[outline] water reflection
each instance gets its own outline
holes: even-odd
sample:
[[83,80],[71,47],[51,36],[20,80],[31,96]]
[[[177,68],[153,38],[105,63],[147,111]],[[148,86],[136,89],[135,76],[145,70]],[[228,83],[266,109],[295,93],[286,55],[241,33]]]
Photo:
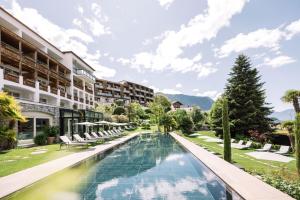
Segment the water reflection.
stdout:
[[159,134],[146,134],[130,141],[126,144],[106,155],[99,155],[85,162],[78,166],[65,170],[15,194],[8,199],[27,200],[37,199],[46,200],[99,200],[104,199],[129,200],[149,200],[154,199],[177,200],[204,199],[202,200],[219,199],[239,199],[235,194],[234,197],[226,190],[226,186],[209,170],[189,153],[183,150],[169,135]]

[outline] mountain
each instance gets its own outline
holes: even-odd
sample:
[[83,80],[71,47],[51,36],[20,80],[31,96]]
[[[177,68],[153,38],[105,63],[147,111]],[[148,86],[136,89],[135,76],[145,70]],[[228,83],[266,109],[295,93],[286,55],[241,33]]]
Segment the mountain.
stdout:
[[289,109],[279,112],[273,112],[271,115],[271,117],[277,118],[280,121],[290,120],[294,120],[295,116],[295,113],[293,109]]
[[210,110],[211,107],[214,102],[210,97],[193,96],[189,95],[179,94],[163,94],[168,97],[170,101],[179,101],[186,106],[194,106],[194,105],[198,106],[203,110]]

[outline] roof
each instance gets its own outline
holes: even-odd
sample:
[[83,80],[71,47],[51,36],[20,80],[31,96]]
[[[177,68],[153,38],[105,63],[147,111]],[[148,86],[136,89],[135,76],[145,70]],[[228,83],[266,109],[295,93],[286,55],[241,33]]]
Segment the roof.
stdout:
[[184,105],[179,101],[173,101],[172,104],[178,103],[182,105]]

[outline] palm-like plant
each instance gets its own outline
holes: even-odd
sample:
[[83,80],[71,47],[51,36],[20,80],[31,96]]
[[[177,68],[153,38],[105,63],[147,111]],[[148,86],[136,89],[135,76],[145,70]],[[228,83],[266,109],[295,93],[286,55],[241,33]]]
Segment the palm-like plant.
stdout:
[[21,108],[18,103],[14,98],[15,97],[10,96],[6,93],[4,92],[0,92],[0,122],[3,123],[6,121],[15,120],[22,121],[20,122],[25,122],[26,120],[26,118],[22,115],[21,110]]
[[282,122],[282,128],[286,129],[288,132],[288,136],[290,141],[291,147],[294,152],[295,148],[295,138],[293,133],[294,129],[294,126],[295,122],[291,120],[286,121]]
[[284,95],[281,99],[283,102],[292,103],[295,111],[296,113],[300,113],[300,104],[299,106],[300,91],[298,90],[287,90]]

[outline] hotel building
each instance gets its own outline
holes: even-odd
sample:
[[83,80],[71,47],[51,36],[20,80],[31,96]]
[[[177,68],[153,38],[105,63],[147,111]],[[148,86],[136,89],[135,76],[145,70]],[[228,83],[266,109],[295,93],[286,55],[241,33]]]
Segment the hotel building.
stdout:
[[137,102],[145,106],[150,102],[153,100],[154,93],[153,89],[134,83],[126,81],[116,82],[109,81],[101,79],[97,79],[95,85],[95,99],[96,103],[105,104],[113,103],[116,100],[122,100],[127,104],[130,102]]
[[22,107],[22,111],[28,120],[26,123],[18,123],[15,128],[18,134],[18,140],[25,144],[33,142],[33,138],[38,134],[42,133],[44,127],[50,125],[55,125],[60,127],[60,134],[65,134],[71,136],[75,132],[84,131],[82,127],[78,127],[75,123],[86,120],[93,122],[102,120],[103,116],[102,113],[90,111],[95,107],[95,103],[112,103],[115,99],[122,98],[128,102],[136,100],[145,105],[150,101],[153,96],[153,90],[133,83],[125,82],[118,83],[102,80],[97,80],[93,74],[95,70],[82,59],[72,51],[63,52],[0,7],[0,91],[5,91],[16,98]]

